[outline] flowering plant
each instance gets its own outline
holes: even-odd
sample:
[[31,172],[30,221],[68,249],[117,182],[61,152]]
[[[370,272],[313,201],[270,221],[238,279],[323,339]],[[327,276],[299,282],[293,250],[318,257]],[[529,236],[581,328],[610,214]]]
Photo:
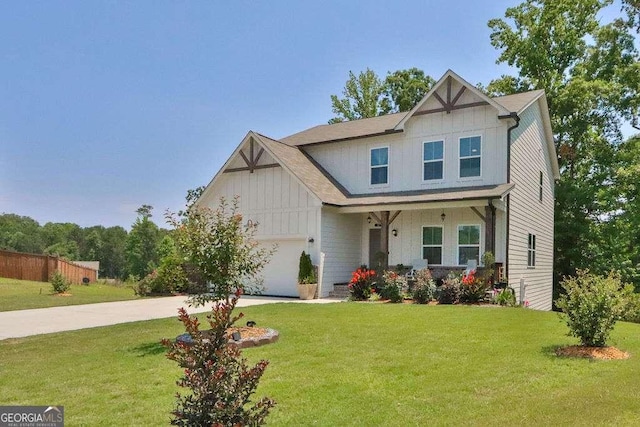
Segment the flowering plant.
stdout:
[[348,285],[348,287],[351,293],[351,299],[360,301],[368,299],[372,292],[373,281],[376,275],[376,271],[360,267],[352,273],[352,277]]
[[472,270],[467,274],[463,274],[461,281],[461,302],[473,303],[482,301],[488,288],[486,280],[482,277],[476,276],[476,270]]

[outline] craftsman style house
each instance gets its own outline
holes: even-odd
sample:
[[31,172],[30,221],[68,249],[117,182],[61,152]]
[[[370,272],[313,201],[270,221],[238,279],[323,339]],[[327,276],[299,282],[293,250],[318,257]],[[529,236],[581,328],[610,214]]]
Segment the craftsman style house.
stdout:
[[481,263],[485,251],[494,252],[502,277],[516,292],[518,299],[537,309],[551,310],[552,295],[554,186],[559,174],[545,93],[540,91],[490,98],[453,72],[449,70],[411,111],[329,125],[321,125],[277,140],[250,131],[208,186],[199,200],[200,205],[216,207],[220,197],[240,196],[240,207],[245,219],[260,222],[258,239],[266,245],[277,243],[279,248],[265,271],[265,294],[295,296],[299,255],[304,250],[310,254],[319,271],[319,296],[327,296],[335,284],[347,282],[353,270],[362,264],[375,266],[380,263],[412,265],[426,263],[437,272]]

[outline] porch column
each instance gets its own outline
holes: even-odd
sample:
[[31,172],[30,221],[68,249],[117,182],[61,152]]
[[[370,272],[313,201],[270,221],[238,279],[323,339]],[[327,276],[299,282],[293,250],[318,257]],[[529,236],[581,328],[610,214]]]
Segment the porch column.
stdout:
[[390,211],[382,211],[380,220],[381,227],[380,250],[383,255],[381,260],[383,268],[387,269],[388,265],[389,247],[389,219]]
[[484,217],[485,221],[485,252],[491,252],[495,255],[495,242],[496,208],[489,201],[489,205],[485,206],[485,213]]

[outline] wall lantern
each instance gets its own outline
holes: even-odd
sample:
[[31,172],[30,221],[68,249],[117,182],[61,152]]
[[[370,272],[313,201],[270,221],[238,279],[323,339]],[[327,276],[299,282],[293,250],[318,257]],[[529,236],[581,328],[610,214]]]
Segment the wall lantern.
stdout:
[[370,224],[372,220],[371,216],[368,216],[367,218],[367,222]]
[[314,238],[312,237],[311,236],[308,240],[309,243],[314,243]]
[[444,222],[446,218],[446,214],[443,212],[445,211],[443,211],[440,217],[441,217],[442,222]]
[[397,229],[393,229],[392,231],[392,235],[395,237],[399,236],[398,235],[398,231]]

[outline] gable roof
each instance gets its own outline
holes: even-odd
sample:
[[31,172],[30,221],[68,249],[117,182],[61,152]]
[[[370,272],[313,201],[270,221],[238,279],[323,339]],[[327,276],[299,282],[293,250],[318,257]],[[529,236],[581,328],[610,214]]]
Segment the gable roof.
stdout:
[[437,89],[451,76],[466,84],[468,89],[491,105],[495,106],[500,112],[507,116],[510,112],[520,113],[545,93],[542,89],[511,95],[490,98],[449,70],[423,99],[411,111],[390,114],[371,118],[367,118],[333,124],[319,125],[285,137],[279,140],[284,143],[293,146],[302,146],[323,143],[344,141],[353,139],[385,135],[403,131],[402,126]]

